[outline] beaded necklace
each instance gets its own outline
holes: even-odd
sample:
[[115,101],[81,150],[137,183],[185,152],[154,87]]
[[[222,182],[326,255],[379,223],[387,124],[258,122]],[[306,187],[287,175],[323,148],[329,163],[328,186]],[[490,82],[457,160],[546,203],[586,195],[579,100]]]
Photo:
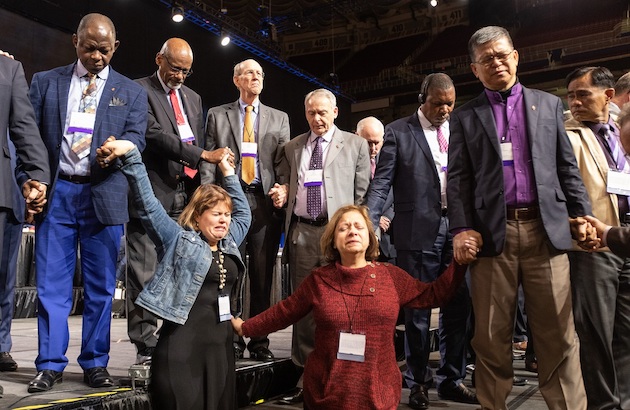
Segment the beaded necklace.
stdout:
[[218,256],[217,258],[217,262],[219,273],[219,290],[223,290],[225,286],[227,275],[226,276],[227,271],[224,267],[223,265],[224,259],[224,255],[221,251],[217,249]]

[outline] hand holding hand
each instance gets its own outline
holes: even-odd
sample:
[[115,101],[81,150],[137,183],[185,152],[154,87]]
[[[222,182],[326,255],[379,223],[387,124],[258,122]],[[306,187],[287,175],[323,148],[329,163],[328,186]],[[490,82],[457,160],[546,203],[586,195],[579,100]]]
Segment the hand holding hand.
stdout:
[[127,140],[117,140],[112,135],[96,150],[97,156],[97,161],[102,168],[105,168],[111,165],[115,159],[124,155],[130,151],[136,145],[132,142]]
[[[576,240],[578,245],[583,249],[591,251],[600,247],[601,247],[601,237],[594,226],[589,222],[588,217],[583,217],[571,218],[569,219],[572,237]],[[604,224],[594,218],[592,219],[605,226]]]
[[243,335],[242,324],[245,322],[240,318],[236,318],[232,317],[231,320],[232,325],[235,332],[236,333],[240,336],[242,337]]
[[474,230],[467,230],[459,233],[453,238],[453,248],[455,261],[461,264],[468,264],[477,259],[476,255],[480,250],[483,244],[483,240],[480,233]]
[[382,232],[387,232],[390,226],[391,221],[386,217],[385,216],[381,216],[379,222],[379,226]]
[[235,168],[233,160],[233,154],[229,148],[222,150],[223,155],[218,163],[218,166],[223,174],[224,177],[230,176],[235,174]]
[[270,190],[268,194],[271,198],[273,202],[274,207],[279,209],[283,207],[286,203],[288,194],[288,185],[286,184],[281,185],[276,182]]
[[204,150],[202,154],[201,159],[209,163],[215,164],[219,164],[227,153],[229,156],[229,161],[231,166],[235,168],[234,156],[234,152],[228,147],[220,148],[210,151]]
[[31,223],[35,214],[42,212],[43,208],[47,201],[46,196],[48,186],[37,181],[29,179],[24,184],[22,187],[22,193],[25,199],[26,205],[26,219],[27,223]]

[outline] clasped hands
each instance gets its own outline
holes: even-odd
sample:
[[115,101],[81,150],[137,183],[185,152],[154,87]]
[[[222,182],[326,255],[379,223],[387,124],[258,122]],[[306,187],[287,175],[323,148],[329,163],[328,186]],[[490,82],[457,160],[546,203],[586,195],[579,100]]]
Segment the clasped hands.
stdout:
[[582,249],[592,251],[605,245],[603,244],[602,239],[606,230],[611,227],[591,216],[585,216],[583,217],[569,218],[572,237]]

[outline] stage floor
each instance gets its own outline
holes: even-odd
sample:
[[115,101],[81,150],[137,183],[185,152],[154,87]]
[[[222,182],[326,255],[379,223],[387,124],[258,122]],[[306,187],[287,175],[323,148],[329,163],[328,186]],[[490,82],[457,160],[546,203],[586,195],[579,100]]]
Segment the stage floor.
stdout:
[[[18,371],[0,373],[0,384],[4,389],[4,396],[0,401],[0,409],[29,408],[33,409],[60,400],[64,401],[89,395],[106,394],[117,389],[92,389],[83,383],[83,372],[76,362],[80,347],[81,316],[71,316],[70,321],[70,344],[68,355],[70,362],[64,373],[63,383],[56,385],[51,391],[37,394],[28,394],[27,389],[28,382],[36,375],[34,363],[37,353],[37,319],[15,319],[12,326],[13,348],[11,354],[18,364]],[[111,356],[108,370],[115,380],[127,376],[129,367],[135,360],[135,349],[128,339],[126,328],[126,319],[113,319],[111,337]],[[508,408],[512,410],[520,409],[535,410],[547,408],[539,392],[535,374],[524,371],[522,359],[514,362],[516,375],[528,378],[528,385],[514,388],[508,402]],[[291,334],[290,328],[270,335],[270,347],[277,359],[290,357]],[[431,408],[468,409],[477,409],[477,405],[470,405],[438,400],[436,389],[430,389]],[[302,409],[300,405],[295,406],[278,404],[276,399],[272,398],[263,403],[246,407],[250,409]],[[401,409],[409,409],[407,405],[409,390],[403,387]],[[437,365],[438,353],[432,353],[433,365]],[[245,360],[237,365],[248,365],[256,363]],[[470,382],[469,376],[465,381],[468,386]]]

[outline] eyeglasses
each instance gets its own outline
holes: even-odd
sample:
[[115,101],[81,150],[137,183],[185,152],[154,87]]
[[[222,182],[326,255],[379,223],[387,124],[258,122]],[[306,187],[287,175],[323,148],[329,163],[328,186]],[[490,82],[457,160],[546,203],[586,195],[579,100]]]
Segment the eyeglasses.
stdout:
[[173,66],[166,55],[162,53],[162,57],[164,58],[167,63],[172,74],[176,74],[176,75],[181,73],[185,78],[189,77],[193,74],[193,70],[191,69],[185,69],[178,67]]
[[514,50],[506,52],[500,52],[493,55],[489,55],[484,57],[474,63],[483,65],[487,67],[491,66],[494,62],[496,58],[500,63],[505,63],[510,59],[513,54]]
[[255,70],[250,70],[252,69],[242,72],[242,75],[247,76],[254,77],[254,76],[263,78],[264,80],[265,74],[265,73],[261,71]]

